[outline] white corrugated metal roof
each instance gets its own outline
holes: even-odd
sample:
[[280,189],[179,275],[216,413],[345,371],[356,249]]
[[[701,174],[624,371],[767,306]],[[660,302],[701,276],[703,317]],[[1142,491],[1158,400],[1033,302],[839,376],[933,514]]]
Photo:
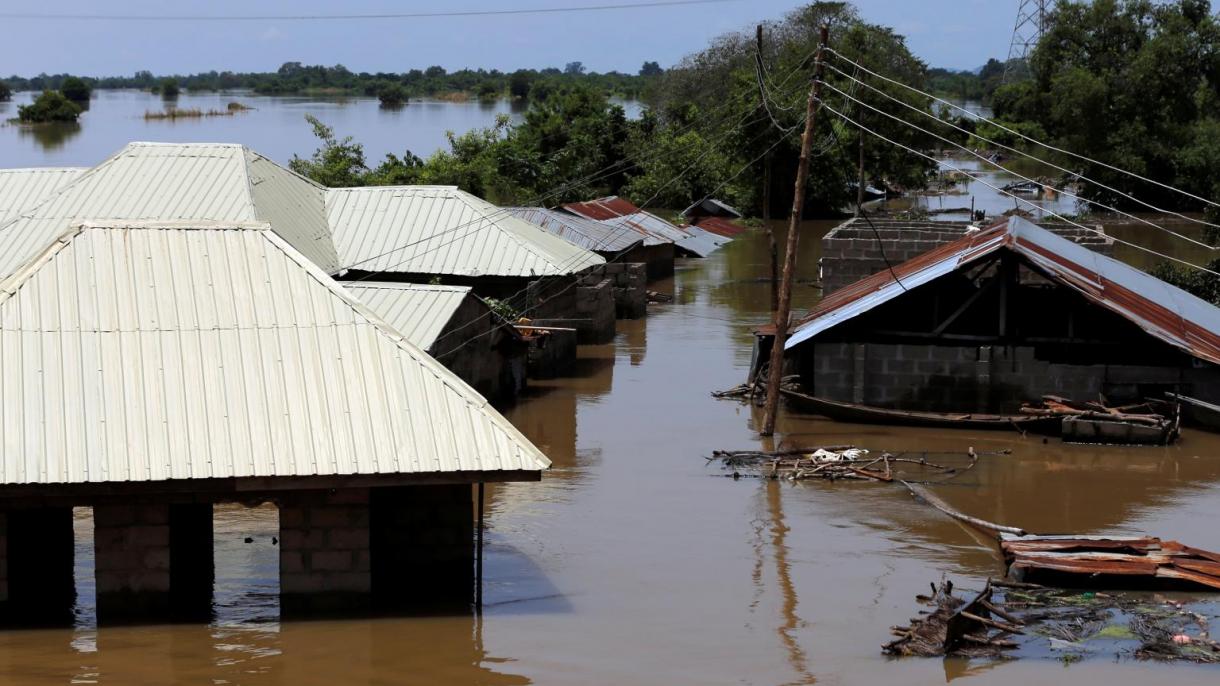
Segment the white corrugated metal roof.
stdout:
[[663,244],[668,242],[659,237],[641,232],[630,226],[617,228],[595,220],[561,211],[539,207],[509,207],[504,209],[514,216],[541,227],[573,244],[588,250],[610,252],[617,252],[628,249],[640,242],[648,246]]
[[0,277],[11,274],[76,222],[94,220],[158,220],[270,221],[274,230],[310,259],[330,272],[338,266],[325,215],[324,188],[279,166],[238,144],[215,144],[132,143],[60,189],[38,205],[0,225]]
[[113,226],[87,224],[60,235],[0,287],[0,484],[88,483],[283,476],[424,473],[545,469],[550,462],[481,396],[387,324],[266,225],[222,225],[198,222],[154,226],[123,222]]
[[87,168],[65,167],[61,168],[48,167],[42,168],[0,169],[0,224],[18,215],[21,211],[29,209],[41,203],[57,189],[70,182],[86,171]]
[[477,298],[470,287],[460,286],[430,285],[392,282],[355,281],[340,283],[383,319],[419,348],[428,351],[467,298]]
[[518,218],[470,194],[450,186],[401,186],[336,189],[327,191],[328,216],[338,255],[344,268],[363,271],[481,276],[542,276],[571,274],[605,261],[593,252],[577,247],[539,227]]

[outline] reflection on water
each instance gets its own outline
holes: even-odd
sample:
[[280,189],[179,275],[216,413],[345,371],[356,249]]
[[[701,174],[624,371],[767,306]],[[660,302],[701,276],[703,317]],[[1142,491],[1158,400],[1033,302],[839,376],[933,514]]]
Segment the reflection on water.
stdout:
[[66,143],[80,134],[82,126],[77,122],[48,122],[44,123],[27,125],[21,124],[14,124],[1,128],[0,131],[11,129],[17,131],[18,138],[34,140],[43,152],[50,152],[62,149]]
[[[614,344],[584,348],[576,377],[536,383],[505,415],[555,461],[542,482],[488,486],[485,612],[481,623],[471,616],[279,623],[275,589],[274,509],[229,507],[217,509],[217,620],[208,625],[93,629],[87,593],[75,630],[0,632],[0,682],[28,684],[149,683],[331,684],[335,683],[626,684],[935,683],[964,676],[991,684],[1057,683],[1068,676],[1075,685],[1184,684],[1214,682],[1216,672],[1100,659],[1065,667],[1050,659],[998,664],[883,659],[878,651],[889,627],[909,619],[915,595],[946,574],[966,588],[1003,571],[991,543],[890,486],[868,483],[734,481],[703,459],[716,449],[771,447],[752,431],[760,418],[752,408],[713,399],[708,392],[740,383],[749,363],[750,329],[768,316],[766,239],[752,231],[708,260],[682,262],[671,286],[682,302],[653,306],[647,319],[622,323]],[[935,492],[962,511],[1040,531],[1157,534],[1220,550],[1220,437],[1188,431],[1175,447],[1126,449],[1064,444],[1000,433],[854,426],[784,412],[774,445],[856,444],[877,451],[1012,451],[984,457],[976,468]],[[799,278],[815,278],[819,238],[833,223],[812,221],[803,226]],[[813,304],[818,292],[809,286],[797,290],[798,308]]]

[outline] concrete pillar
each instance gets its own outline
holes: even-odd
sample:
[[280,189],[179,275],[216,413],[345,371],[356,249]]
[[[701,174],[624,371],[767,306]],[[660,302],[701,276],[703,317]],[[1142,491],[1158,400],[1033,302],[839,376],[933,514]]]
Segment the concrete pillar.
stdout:
[[467,484],[453,485],[425,485],[374,489],[372,493],[372,527],[371,536],[373,593],[378,607],[417,611],[466,610],[473,600],[474,568],[474,522],[472,486]]
[[280,566],[281,612],[285,616],[325,613],[364,613],[370,608],[371,572],[369,533],[369,488],[329,491],[307,491],[287,493],[280,498]]
[[99,505],[94,507],[94,535],[98,621],[103,623],[203,618],[209,613],[214,572],[212,545],[211,504],[191,504],[145,503],[141,504]]
[[5,623],[28,625],[52,625],[71,624],[76,596],[74,577],[74,533],[71,507],[46,507],[8,510],[4,515],[3,569],[5,602],[0,603],[0,613]]

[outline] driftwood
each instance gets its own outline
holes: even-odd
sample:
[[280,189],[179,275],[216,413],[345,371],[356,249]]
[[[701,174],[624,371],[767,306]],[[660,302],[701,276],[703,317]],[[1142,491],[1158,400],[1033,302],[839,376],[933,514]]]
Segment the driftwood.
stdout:
[[928,453],[918,453],[919,457],[905,457],[906,453],[893,454],[884,452],[875,457],[869,456],[868,451],[849,446],[838,446],[771,451],[744,450],[740,451],[715,450],[708,461],[716,460],[734,471],[729,475],[736,479],[744,476],[795,481],[816,478],[830,480],[844,479],[864,480],[888,483],[895,481],[894,470],[896,465],[916,465],[921,472],[931,471],[940,477],[938,484],[967,472],[977,464],[979,454],[971,448],[963,455],[971,461],[962,467],[953,467],[931,462],[927,458]]

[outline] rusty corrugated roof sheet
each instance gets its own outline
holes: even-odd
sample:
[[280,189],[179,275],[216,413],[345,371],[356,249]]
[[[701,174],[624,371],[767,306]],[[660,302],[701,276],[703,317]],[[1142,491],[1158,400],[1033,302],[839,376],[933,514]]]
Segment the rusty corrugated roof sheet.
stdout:
[[740,225],[730,220],[719,217],[701,217],[694,220],[694,225],[708,232],[721,236],[729,238],[733,238],[745,231],[746,227]]
[[992,226],[936,248],[888,270],[860,280],[829,295],[797,322],[785,347],[789,350],[822,332],[901,295],[907,289],[919,287],[999,249],[1011,250],[1056,282],[1079,292],[1091,301],[1135,323],[1147,333],[1200,359],[1220,365],[1220,308],[1122,262],[1085,248],[1019,217],[1011,217]]
[[643,210],[626,200],[617,196],[609,196],[601,199],[563,205],[564,209],[579,216],[600,221],[618,228],[632,228],[646,235],[659,236],[687,253],[700,257],[706,257],[728,241],[723,237],[696,227],[681,227]]

